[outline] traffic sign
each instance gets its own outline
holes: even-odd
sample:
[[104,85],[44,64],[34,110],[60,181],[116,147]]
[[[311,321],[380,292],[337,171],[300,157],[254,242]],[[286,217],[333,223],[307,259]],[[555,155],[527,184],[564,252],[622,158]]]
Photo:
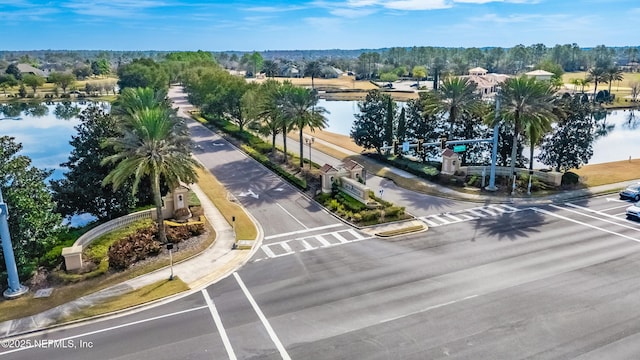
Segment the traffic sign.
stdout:
[[461,152],[466,151],[466,145],[456,145],[453,147],[453,151],[456,152]]

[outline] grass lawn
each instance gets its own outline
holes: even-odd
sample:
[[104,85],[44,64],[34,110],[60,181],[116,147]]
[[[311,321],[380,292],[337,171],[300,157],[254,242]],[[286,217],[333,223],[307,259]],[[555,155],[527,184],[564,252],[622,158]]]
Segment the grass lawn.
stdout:
[[591,187],[600,185],[609,184],[640,179],[640,159],[634,159],[600,164],[586,165],[579,169],[571,170],[580,176],[582,181],[586,186]]
[[61,323],[104,314],[128,308],[173,295],[185,291],[189,290],[189,286],[177,277],[172,280],[165,279],[133,291],[114,299],[105,301],[101,303],[82,309],[63,319]]

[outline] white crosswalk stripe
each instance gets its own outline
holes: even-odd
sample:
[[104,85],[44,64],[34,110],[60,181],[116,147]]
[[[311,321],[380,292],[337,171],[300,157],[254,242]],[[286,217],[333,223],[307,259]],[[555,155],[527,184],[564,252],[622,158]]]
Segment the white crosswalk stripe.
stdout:
[[[353,229],[347,229],[316,235],[308,236],[262,245],[261,248],[265,257],[253,261],[260,261],[269,258],[277,258],[283,256],[290,255],[299,252],[305,252],[335,246],[346,244],[363,240],[367,240],[372,238]],[[298,251],[293,249],[299,249]]]
[[444,213],[424,216],[419,218],[422,221],[431,227],[435,227],[462,222],[472,220],[476,220],[480,218],[484,218],[517,212],[523,210],[507,205],[499,204],[497,205],[489,205],[481,207],[476,207],[450,213]]

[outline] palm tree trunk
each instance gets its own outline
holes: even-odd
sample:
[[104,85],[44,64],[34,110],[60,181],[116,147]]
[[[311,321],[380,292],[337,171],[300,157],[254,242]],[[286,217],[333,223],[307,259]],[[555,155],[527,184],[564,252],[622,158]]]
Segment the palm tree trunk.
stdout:
[[272,133],[272,153],[275,157],[276,147],[275,142],[276,140],[276,136],[277,134],[274,130]]
[[287,162],[287,141],[286,143],[287,135],[287,131],[286,126],[283,126],[282,130],[283,136],[283,142],[284,160],[285,165]]
[[304,147],[303,140],[303,130],[301,127],[299,130],[299,139],[300,157],[300,167],[303,168],[303,151]]
[[515,169],[517,153],[517,147],[519,131],[517,124],[519,120],[517,119],[516,118],[514,129],[514,135],[512,143],[511,162],[510,172],[509,176],[513,176]]
[[152,174],[152,188],[154,203],[156,207],[156,219],[158,230],[158,239],[163,245],[167,242],[165,230],[164,225],[164,218],[162,212],[162,202],[161,195],[159,174],[154,170]]

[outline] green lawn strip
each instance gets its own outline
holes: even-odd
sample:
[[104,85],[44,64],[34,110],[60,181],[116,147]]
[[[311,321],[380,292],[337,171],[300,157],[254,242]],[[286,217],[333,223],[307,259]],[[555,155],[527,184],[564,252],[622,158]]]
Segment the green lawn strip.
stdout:
[[189,286],[177,277],[174,277],[173,280],[164,279],[152,284],[148,285],[112,299],[104,301],[86,308],[81,309],[67,317],[61,319],[61,323],[104,314],[125,309],[152,301],[156,300],[189,290]]

